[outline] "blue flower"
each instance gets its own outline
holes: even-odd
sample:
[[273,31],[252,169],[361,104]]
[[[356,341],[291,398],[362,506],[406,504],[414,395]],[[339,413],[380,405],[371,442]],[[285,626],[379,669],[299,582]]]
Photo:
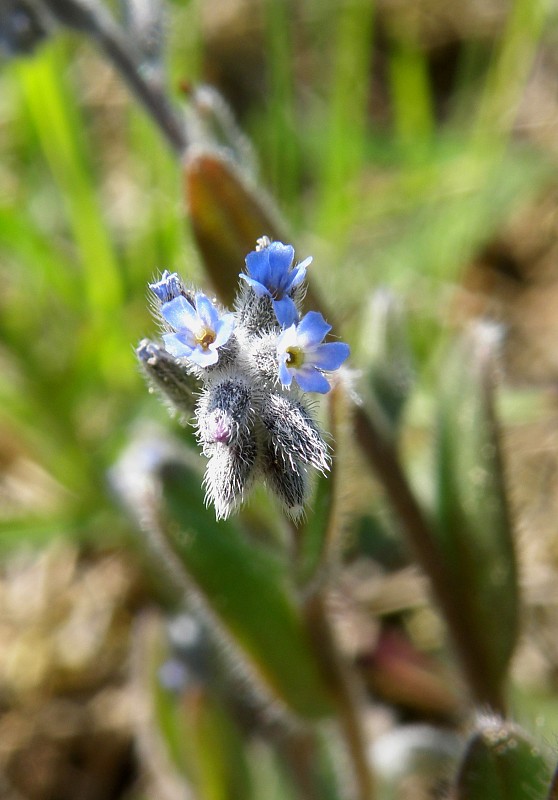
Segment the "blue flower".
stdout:
[[184,288],[182,280],[176,272],[172,273],[165,269],[159,281],[148,284],[149,288],[161,303],[166,303],[182,294]]
[[219,357],[218,348],[222,347],[229,340],[235,324],[234,314],[228,313],[221,315],[209,299],[199,291],[190,303],[182,294],[163,304],[161,308],[161,314],[164,319],[176,332],[163,335],[166,350],[176,358],[186,358],[201,367],[206,367],[217,363]]
[[323,372],[338,369],[349,355],[350,349],[347,344],[340,342],[321,343],[331,327],[319,312],[310,311],[302,319],[298,325],[293,324],[281,333],[277,341],[277,351],[279,362],[279,377],[283,387],[290,387],[294,377],[302,391],[324,393],[329,391],[330,385]]
[[249,284],[257,296],[268,296],[272,301],[275,313],[280,324],[286,327],[298,321],[298,313],[294,302],[291,296],[294,290],[304,280],[306,273],[306,268],[312,261],[311,256],[293,267],[294,255],[294,248],[290,245],[286,245],[280,242],[273,242],[262,249],[250,252],[246,258],[246,263],[248,274],[241,273],[240,277]]

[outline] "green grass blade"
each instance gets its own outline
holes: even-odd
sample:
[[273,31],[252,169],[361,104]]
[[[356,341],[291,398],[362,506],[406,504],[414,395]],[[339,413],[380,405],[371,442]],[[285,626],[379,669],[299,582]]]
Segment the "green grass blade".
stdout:
[[410,42],[401,39],[392,45],[388,55],[392,105],[396,137],[405,152],[415,156],[424,152],[424,146],[431,142],[434,131],[434,114],[428,70],[428,64],[425,54]]
[[355,199],[351,193],[351,186],[364,162],[368,111],[368,101],[372,55],[374,2],[350,2],[337,5],[337,14],[329,16],[328,20],[334,40],[334,47],[331,57],[333,72],[329,92],[327,117],[323,122],[322,136],[324,143],[321,159],[323,167],[320,177],[318,209],[315,226],[317,234],[327,234],[329,239],[338,231],[344,230],[355,209]]
[[65,61],[62,47],[59,43],[48,46],[35,59],[18,63],[18,73],[28,110],[40,144],[64,202],[82,269],[82,288],[84,293],[91,352],[101,360],[109,351],[108,342],[101,348],[92,346],[100,334],[111,339],[111,331],[117,331],[123,297],[123,289],[119,267],[97,195],[94,176],[83,135],[83,122],[65,78]]

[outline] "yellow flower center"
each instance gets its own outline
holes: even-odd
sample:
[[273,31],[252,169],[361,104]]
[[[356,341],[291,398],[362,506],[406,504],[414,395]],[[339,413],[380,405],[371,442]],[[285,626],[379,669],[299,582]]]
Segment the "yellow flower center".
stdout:
[[204,327],[197,332],[195,336],[195,341],[204,349],[208,349],[210,344],[214,342],[216,337],[215,332],[211,330]]
[[287,356],[286,361],[287,366],[296,369],[302,366],[304,362],[304,352],[300,347],[292,346],[286,349]]

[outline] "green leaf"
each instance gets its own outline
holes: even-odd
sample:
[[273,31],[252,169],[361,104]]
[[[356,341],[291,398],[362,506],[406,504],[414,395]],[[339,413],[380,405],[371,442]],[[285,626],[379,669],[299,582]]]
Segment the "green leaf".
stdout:
[[184,464],[172,463],[163,466],[161,472],[164,494],[168,507],[170,544],[181,560],[190,580],[201,596],[224,634],[235,646],[251,671],[271,694],[300,716],[319,719],[332,711],[330,698],[287,579],[286,565],[262,548],[247,540],[232,521],[216,522],[212,512],[205,509],[198,473]]
[[550,772],[547,762],[539,750],[521,729],[509,722],[493,718],[482,721],[478,731],[470,739],[457,777],[456,800],[534,800],[544,800],[547,796],[548,784]]
[[518,634],[518,595],[516,563],[497,424],[494,415],[489,332],[479,333],[476,339],[464,340],[451,352],[446,364],[439,399],[436,452],[437,510],[435,529],[448,580],[453,589],[462,624],[461,641],[468,640],[469,669],[473,668],[477,679],[476,696],[497,708],[501,705],[502,687]]

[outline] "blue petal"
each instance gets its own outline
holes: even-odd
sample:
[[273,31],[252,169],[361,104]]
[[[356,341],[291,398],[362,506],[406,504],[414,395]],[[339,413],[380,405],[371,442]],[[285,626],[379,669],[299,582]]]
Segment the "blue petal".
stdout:
[[285,296],[279,300],[273,300],[273,307],[278,321],[283,328],[290,326],[298,321],[298,312],[294,302],[289,296]]
[[176,358],[190,357],[194,348],[193,346],[184,341],[184,337],[182,334],[169,333],[163,334],[163,338],[166,351]]
[[259,281],[241,272],[239,277],[247,282],[251,287],[254,291],[257,296],[267,296],[271,297],[271,294],[267,288]]
[[313,261],[312,257],[309,257],[292,269],[289,275],[289,283],[287,291],[291,291],[299,285],[304,279],[306,275],[306,269],[308,265]]
[[308,392],[315,392],[323,394],[327,393],[330,389],[330,385],[326,378],[317,370],[310,365],[305,365],[296,371],[295,378],[301,389]]
[[294,258],[294,248],[290,245],[285,245],[280,242],[274,242],[267,248],[269,263],[269,282],[267,285],[271,288],[282,289],[288,282],[289,271]]
[[140,340],[140,342],[135,351],[140,361],[147,362],[151,359],[158,356],[158,354],[162,352],[160,348],[154,343],[147,339]]
[[165,303],[161,308],[161,314],[166,321],[176,330],[182,330],[187,329],[194,332],[199,326],[198,316],[193,306],[181,295]]
[[288,387],[292,384],[292,375],[291,371],[287,367],[286,362],[286,358],[282,358],[280,362],[279,367],[279,378],[283,386]]
[[223,315],[218,322],[215,330],[216,336],[214,343],[211,347],[216,348],[222,346],[227,342],[231,335],[235,325],[235,317],[233,313],[228,313]]
[[219,315],[217,310],[206,295],[200,292],[196,294],[196,308],[199,319],[206,328],[215,332],[218,325],[219,319]]
[[302,319],[297,327],[298,343],[304,350],[317,346],[331,329],[331,325],[327,323],[320,312],[310,311]]
[[176,272],[172,273],[165,269],[159,281],[148,284],[149,288],[163,304],[178,296],[181,294],[183,287],[182,281]]
[[192,350],[189,360],[195,363],[201,367],[207,367],[217,363],[219,356],[217,349],[208,349],[197,347]]
[[268,285],[270,277],[269,256],[267,249],[259,251],[251,251],[246,257],[245,262],[250,276],[255,280],[264,285]]
[[320,369],[329,371],[338,369],[341,365],[348,357],[350,353],[350,348],[346,343],[340,342],[330,342],[319,345],[311,354],[311,363],[316,367]]

